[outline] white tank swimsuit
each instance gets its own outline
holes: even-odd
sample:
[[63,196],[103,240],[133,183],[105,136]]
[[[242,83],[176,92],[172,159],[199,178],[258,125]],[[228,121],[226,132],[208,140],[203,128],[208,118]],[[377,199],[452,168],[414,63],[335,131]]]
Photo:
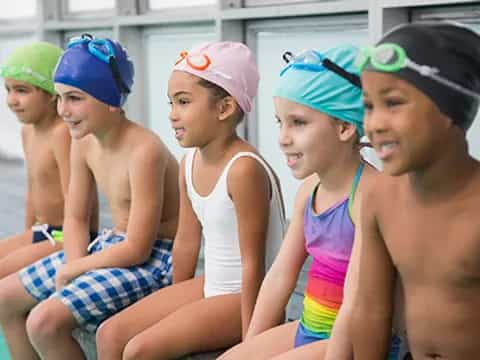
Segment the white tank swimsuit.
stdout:
[[280,190],[270,169],[258,155],[250,152],[240,152],[234,155],[225,167],[211,193],[206,196],[199,195],[194,188],[192,180],[192,172],[195,149],[191,149],[187,152],[185,160],[185,172],[187,192],[192,204],[193,209],[202,227],[202,235],[205,241],[204,246],[205,265],[204,272],[205,279],[204,286],[204,296],[208,297],[225,294],[241,292],[242,276],[242,267],[236,214],[234,205],[228,193],[227,180],[229,170],[235,161],[241,157],[250,157],[255,159],[263,166],[269,177],[272,193],[270,204],[270,212],[266,243],[266,271],[270,267],[280,247],[286,227],[282,199],[280,195]]

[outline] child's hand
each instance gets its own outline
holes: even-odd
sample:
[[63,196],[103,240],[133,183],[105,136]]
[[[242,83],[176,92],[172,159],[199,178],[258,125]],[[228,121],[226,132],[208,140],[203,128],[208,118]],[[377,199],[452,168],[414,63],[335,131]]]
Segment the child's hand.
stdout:
[[79,271],[78,267],[75,266],[75,263],[67,263],[58,269],[55,278],[55,285],[57,291],[58,291],[67,285],[74,279],[80,275],[84,271]]

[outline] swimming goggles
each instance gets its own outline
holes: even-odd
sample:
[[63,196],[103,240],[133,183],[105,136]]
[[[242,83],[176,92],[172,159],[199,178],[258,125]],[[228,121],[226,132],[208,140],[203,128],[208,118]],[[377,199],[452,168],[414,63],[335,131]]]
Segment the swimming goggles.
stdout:
[[226,79],[231,80],[232,78],[231,76],[211,67],[212,61],[208,54],[190,54],[186,51],[181,51],[178,58],[175,63],[176,66],[183,61],[186,61],[187,65],[193,69],[199,71],[209,71],[213,73],[221,76]]
[[280,76],[283,76],[285,72],[292,68],[310,71],[323,71],[327,69],[335,73],[348,81],[357,87],[361,88],[361,84],[360,77],[353,73],[349,72],[327,58],[317,51],[313,50],[305,50],[296,55],[294,55],[288,51],[283,54],[282,57],[287,64],[280,73]]
[[106,63],[110,66],[115,82],[121,94],[126,94],[130,93],[130,89],[124,82],[121,77],[116,60],[115,52],[111,42],[105,39],[95,39],[92,35],[85,33],[78,37],[74,37],[70,39],[67,45],[67,49],[81,44],[86,44],[88,49],[89,53],[98,59]]
[[402,69],[407,68],[416,72],[423,76],[428,77],[463,94],[471,97],[480,102],[480,95],[467,88],[449,80],[439,74],[439,69],[426,65],[420,65],[409,59],[404,49],[399,45],[391,43],[385,43],[375,47],[363,47],[356,59],[355,64],[361,72],[363,71],[367,64],[370,63],[374,69],[386,72],[396,72]]

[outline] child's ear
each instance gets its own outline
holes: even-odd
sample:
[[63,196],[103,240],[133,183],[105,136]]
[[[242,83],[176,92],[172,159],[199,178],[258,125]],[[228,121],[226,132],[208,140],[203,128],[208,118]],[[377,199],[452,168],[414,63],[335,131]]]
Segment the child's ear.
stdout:
[[341,141],[348,141],[353,138],[356,134],[356,128],[353,124],[340,120],[336,122],[338,123],[337,129],[337,132],[338,136]]
[[217,105],[218,105],[219,115],[219,120],[225,120],[230,118],[235,112],[238,105],[237,104],[233,97],[229,96],[226,96],[219,101]]

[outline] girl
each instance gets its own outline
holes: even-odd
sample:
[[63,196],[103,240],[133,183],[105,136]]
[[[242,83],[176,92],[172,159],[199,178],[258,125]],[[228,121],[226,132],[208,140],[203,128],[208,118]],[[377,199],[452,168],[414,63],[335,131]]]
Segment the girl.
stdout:
[[[297,193],[292,220],[280,252],[262,285],[251,323],[244,342],[222,356],[222,360],[254,358],[265,359],[280,355],[280,359],[316,359],[323,358],[336,316],[342,302],[344,284],[354,242],[355,226],[359,218],[359,207],[362,191],[375,173],[373,168],[364,165],[359,152],[359,140],[363,134],[362,121],[364,112],[360,84],[354,65],[357,49],[349,45],[328,50],[324,55],[312,49],[293,57],[280,74],[280,82],[274,94],[276,114],[280,128],[279,143],[294,176],[305,180]],[[283,322],[283,311],[296,284],[297,277],[309,254],[312,258],[305,294],[303,314],[300,320],[277,326]],[[349,349],[345,343],[337,342],[335,359],[341,359],[340,354]],[[339,340],[345,339],[346,330],[343,322],[338,328]]]
[[[244,44],[232,42],[218,42],[201,45],[181,54],[170,77],[168,94],[172,107],[170,117],[177,139],[182,146],[192,148],[182,161],[180,175],[180,206],[179,225],[173,251],[174,266],[173,285],[144,299],[102,325],[97,334],[99,359],[174,359],[190,353],[229,347],[240,341],[248,326],[266,265],[270,263],[283,233],[284,216],[279,187],[272,171],[259,156],[255,149],[236,134],[236,126],[251,109],[259,78],[252,54]],[[201,237],[205,238],[205,275],[194,277]]]

